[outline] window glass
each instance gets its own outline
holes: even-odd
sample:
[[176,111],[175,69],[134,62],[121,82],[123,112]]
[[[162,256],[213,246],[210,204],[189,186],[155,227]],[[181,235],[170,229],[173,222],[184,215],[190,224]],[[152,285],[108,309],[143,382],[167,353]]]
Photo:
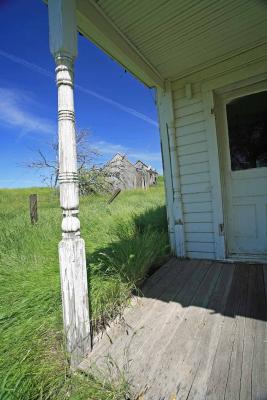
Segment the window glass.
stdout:
[[231,169],[234,171],[254,168],[267,167],[267,91],[264,91],[235,99],[228,103],[226,107],[231,163]]

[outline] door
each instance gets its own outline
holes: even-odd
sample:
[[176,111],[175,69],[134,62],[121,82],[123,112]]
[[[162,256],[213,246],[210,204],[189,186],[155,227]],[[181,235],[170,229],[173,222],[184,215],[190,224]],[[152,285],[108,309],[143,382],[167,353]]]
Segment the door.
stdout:
[[221,163],[225,223],[226,247],[228,256],[251,259],[267,259],[267,84],[261,84],[260,86],[248,87],[222,94],[218,99],[218,139]]

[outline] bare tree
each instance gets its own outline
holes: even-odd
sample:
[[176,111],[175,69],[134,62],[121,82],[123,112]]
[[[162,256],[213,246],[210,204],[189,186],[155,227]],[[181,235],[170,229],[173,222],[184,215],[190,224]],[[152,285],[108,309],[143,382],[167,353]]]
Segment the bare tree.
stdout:
[[[26,166],[30,168],[38,169],[40,172],[41,177],[44,183],[48,183],[49,181],[49,186],[53,187],[57,187],[59,169],[58,168],[58,157],[56,156],[52,158],[47,156],[41,149],[37,149],[37,155],[36,160],[31,161],[28,163],[26,163]],[[53,151],[54,152],[55,152],[54,148],[55,144],[53,143],[50,145]]]
[[[81,195],[86,195],[92,193],[112,192],[118,188],[126,188],[129,181],[136,180],[135,176],[136,172],[134,166],[126,160],[125,155],[120,155],[120,159],[113,159],[105,164],[96,163],[98,157],[101,155],[99,151],[91,146],[90,141],[90,133],[87,129],[76,132],[76,139],[78,171],[79,188]],[[46,152],[40,148],[36,150],[36,156],[34,160],[23,165],[38,170],[44,183],[48,184],[52,188],[56,188],[58,184],[59,171],[58,152],[58,141],[54,142],[48,144],[48,149]],[[133,169],[132,174],[129,170],[129,166]],[[136,183],[132,183],[132,187],[135,187]]]
[[[50,151],[46,152],[39,148],[37,151],[36,159],[25,164],[28,168],[32,168],[40,171],[43,182],[48,183],[50,187],[56,187],[58,183],[59,170],[58,153],[58,141],[53,141],[55,142],[49,143]],[[82,175],[91,168],[93,163],[100,154],[99,151],[91,146],[89,141],[90,133],[88,130],[82,130],[76,133],[77,162],[78,164],[78,175]]]

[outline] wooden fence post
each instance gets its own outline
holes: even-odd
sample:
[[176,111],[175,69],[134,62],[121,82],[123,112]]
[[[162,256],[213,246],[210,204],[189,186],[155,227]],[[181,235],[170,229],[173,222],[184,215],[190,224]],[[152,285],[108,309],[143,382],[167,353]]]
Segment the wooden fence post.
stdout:
[[29,197],[30,212],[30,216],[31,222],[33,225],[38,222],[38,209],[37,194],[31,194]]
[[118,189],[116,189],[114,193],[113,193],[111,197],[108,201],[107,204],[111,204],[116,197],[120,194],[121,190],[119,187]]

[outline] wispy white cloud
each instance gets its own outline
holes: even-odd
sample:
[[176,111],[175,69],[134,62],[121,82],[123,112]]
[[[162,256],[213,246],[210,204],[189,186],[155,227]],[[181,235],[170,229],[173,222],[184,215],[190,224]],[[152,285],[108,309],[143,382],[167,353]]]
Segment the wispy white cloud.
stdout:
[[158,123],[149,117],[144,114],[139,112],[133,108],[127,107],[118,102],[115,101],[107,97],[85,88],[79,85],[74,86],[82,92],[90,95],[93,96],[98,99],[110,104],[123,111],[131,115],[148,123],[157,127]]
[[99,151],[100,154],[106,159],[107,159],[117,153],[121,153],[126,155],[130,159],[133,161],[137,161],[139,159],[149,164],[157,163],[161,163],[161,153],[159,152],[141,151],[141,152],[135,149],[128,147],[103,141],[99,141],[92,143],[92,146]]
[[[80,85],[75,85],[76,89],[84,93],[94,97],[101,101],[103,101],[131,115],[152,125],[157,127],[158,125],[157,121],[154,120],[148,116],[130,107],[128,107],[110,98],[88,89]],[[54,80],[54,75],[52,72],[45,69],[34,63],[28,61],[24,59],[0,49],[0,56],[1,56],[11,61],[27,68],[33,71],[43,75],[49,78]]]
[[97,141],[92,143],[92,147],[98,150],[100,154],[105,156],[105,155],[109,156],[118,153],[123,153],[123,154],[127,152],[127,148],[125,146],[118,144],[114,144],[101,140],[102,141]]
[[53,122],[48,119],[38,117],[35,113],[26,109],[29,103],[32,107],[33,101],[28,95],[22,92],[15,89],[1,88],[0,86],[0,123],[5,125],[19,128],[21,136],[25,135],[29,132],[33,132],[52,135],[56,132],[56,126]]
[[1,48],[0,50],[0,56],[1,56],[11,61],[27,68],[33,71],[41,74],[44,75],[49,78],[54,79],[54,74],[51,72],[35,64],[17,56],[2,50]]
[[129,157],[136,159],[139,159],[146,162],[161,162],[162,160],[160,152],[141,152],[132,150],[128,153]]

